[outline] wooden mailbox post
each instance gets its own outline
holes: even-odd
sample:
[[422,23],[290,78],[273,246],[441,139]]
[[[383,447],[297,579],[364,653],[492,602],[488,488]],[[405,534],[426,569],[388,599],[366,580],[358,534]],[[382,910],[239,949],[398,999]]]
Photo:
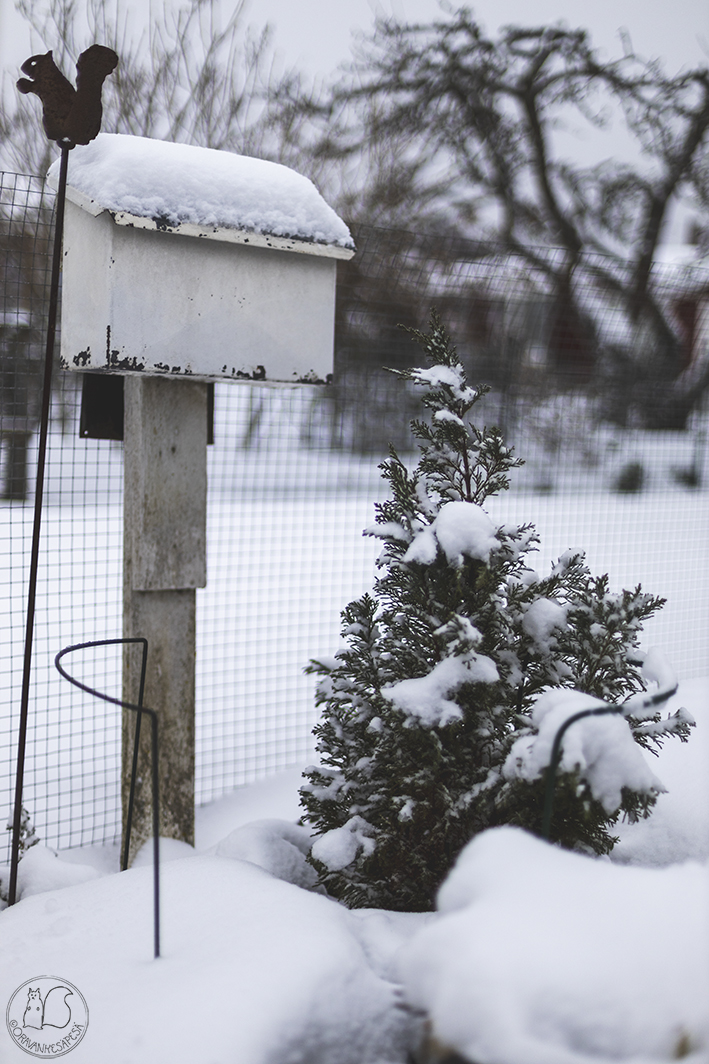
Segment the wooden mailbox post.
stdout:
[[[64,233],[61,362],[67,370],[124,377],[124,637],[144,636],[150,641],[144,702],[160,714],[161,834],[194,844],[195,592],[206,585],[206,462],[208,381],[323,383],[332,370],[336,262],[354,254],[347,228],[306,179],[282,166],[220,152],[124,136],[101,135],[92,144],[71,153]],[[141,739],[139,778],[130,855],[151,835],[149,745],[147,733]],[[132,648],[124,656],[123,698],[135,701],[139,682],[139,653]],[[124,720],[123,781],[124,825],[134,716]]]

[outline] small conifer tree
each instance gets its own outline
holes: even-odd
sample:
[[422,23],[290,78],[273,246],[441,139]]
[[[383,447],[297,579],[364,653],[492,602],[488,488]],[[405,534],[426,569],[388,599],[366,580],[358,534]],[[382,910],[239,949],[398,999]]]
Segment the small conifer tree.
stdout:
[[[329,893],[351,905],[414,911],[432,909],[436,891],[463,846],[479,831],[505,822],[538,830],[542,817],[543,778],[524,778],[509,767],[515,742],[536,732],[531,710],[540,693],[567,687],[615,703],[645,689],[636,650],[642,623],[662,605],[662,601],[637,589],[612,595],[607,576],[592,577],[582,554],[566,552],[545,579],[537,576],[524,561],[539,540],[532,525],[495,527],[483,508],[484,501],[509,486],[508,474],[520,463],[495,429],[477,428],[469,415],[488,389],[468,386],[454,347],[434,312],[428,334],[413,332],[427,355],[428,367],[396,372],[421,388],[431,420],[411,423],[422,455],[410,472],[393,449],[381,468],[392,496],[376,507],[376,523],[365,532],[384,541],[374,591],[345,607],[342,632],[346,647],[331,661],[313,662],[309,670],[319,675],[316,699],[323,713],[315,730],[322,766],[306,770],[301,796],[305,819],[318,833],[311,859]],[[557,784],[553,839],[570,848],[606,854],[616,841],[609,831],[620,813],[645,816],[655,800],[658,780],[623,787],[620,809],[609,811],[578,769],[562,773]],[[637,743],[651,749],[672,732],[685,739],[691,719],[681,712],[663,720],[654,709],[627,718]]]

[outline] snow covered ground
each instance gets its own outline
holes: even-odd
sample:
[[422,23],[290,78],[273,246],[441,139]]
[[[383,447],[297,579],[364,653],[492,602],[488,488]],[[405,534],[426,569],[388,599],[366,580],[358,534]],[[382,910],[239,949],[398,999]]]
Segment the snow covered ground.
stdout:
[[[21,901],[0,915],[0,1003],[9,1002],[22,986],[20,1006],[39,975],[70,982],[85,998],[90,1022],[70,1056],[76,1064],[390,1064],[405,1064],[407,1051],[422,1038],[422,1015],[429,1017],[435,1038],[481,1064],[653,1064],[682,1057],[692,1064],[709,1062],[709,679],[685,682],[669,707],[683,703],[699,722],[689,744],[668,743],[651,766],[667,788],[651,821],[620,827],[621,842],[610,861],[570,854],[511,828],[489,831],[469,844],[442,890],[437,914],[395,914],[373,910],[350,911],[312,888],[306,830],[296,827],[299,770],[295,768],[199,809],[196,850],[179,843],[162,842],[162,957],[152,960],[152,871],[147,851],[131,871],[116,874],[116,848],[92,847],[59,853],[35,846],[20,864]],[[62,1029],[21,1025],[0,1027],[0,1060],[25,1060],[19,1044],[60,1045]]]
[[437,1040],[481,1064],[589,1064],[607,1061],[645,1062],[685,1058],[694,1062],[706,1061],[709,1030],[709,936],[707,932],[708,866],[692,863],[656,870],[622,867],[561,851],[518,829],[502,828],[483,834],[469,844],[439,894],[439,917],[412,940],[398,959],[408,1002],[427,1011]]

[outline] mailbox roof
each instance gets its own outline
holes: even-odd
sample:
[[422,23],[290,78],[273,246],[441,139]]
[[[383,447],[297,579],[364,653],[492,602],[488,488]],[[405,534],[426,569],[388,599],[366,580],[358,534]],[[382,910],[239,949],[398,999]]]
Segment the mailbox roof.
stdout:
[[[94,216],[108,210],[119,224],[170,231],[190,235],[349,258],[355,248],[348,228],[308,179],[283,165],[228,152],[118,134],[100,134],[90,145],[76,147],[70,154],[67,196]],[[49,181],[58,177],[58,161],[49,170]]]

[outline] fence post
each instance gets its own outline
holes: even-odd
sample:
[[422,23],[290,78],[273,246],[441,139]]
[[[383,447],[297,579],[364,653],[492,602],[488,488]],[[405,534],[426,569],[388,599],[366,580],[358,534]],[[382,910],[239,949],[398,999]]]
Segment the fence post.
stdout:
[[[161,738],[159,762],[161,835],[194,844],[195,682],[195,588],[206,586],[206,503],[207,383],[128,374],[125,381],[124,484],[124,637],[145,636],[150,646],[144,700],[158,712]],[[150,742],[147,728],[141,736],[130,859],[152,833],[150,779]],[[132,761],[133,715],[124,713],[122,791],[124,826]],[[140,656],[132,646],[124,649],[123,684],[124,698],[130,701],[139,685]]]

